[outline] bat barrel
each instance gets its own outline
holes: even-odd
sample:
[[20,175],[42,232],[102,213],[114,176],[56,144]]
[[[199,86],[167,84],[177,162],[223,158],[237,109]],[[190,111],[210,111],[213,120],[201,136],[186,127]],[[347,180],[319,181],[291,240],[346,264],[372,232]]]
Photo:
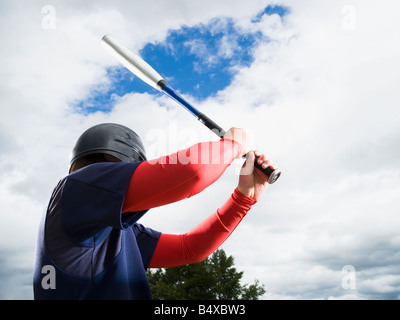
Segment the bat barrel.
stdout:
[[159,73],[155,70],[140,57],[132,52],[127,47],[117,40],[110,35],[105,35],[102,39],[101,43],[106,50],[113,56],[123,65],[129,70],[143,81],[159,91],[161,91],[159,84],[163,79]]

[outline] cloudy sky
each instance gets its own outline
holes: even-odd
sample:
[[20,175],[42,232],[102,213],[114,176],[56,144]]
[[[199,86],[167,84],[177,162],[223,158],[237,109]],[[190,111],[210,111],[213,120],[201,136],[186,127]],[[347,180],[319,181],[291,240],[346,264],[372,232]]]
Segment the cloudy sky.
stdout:
[[[32,276],[37,228],[53,187],[67,173],[70,152],[78,136],[88,127],[101,122],[117,122],[133,128],[143,139],[150,157],[164,155],[198,142],[216,138],[176,104],[145,85],[118,65],[101,47],[100,40],[105,34],[111,34],[143,57],[198,108],[226,128],[237,126],[248,129],[257,148],[264,151],[283,171],[281,179],[268,189],[264,197],[251,211],[223,248],[235,258],[237,268],[245,272],[245,281],[261,280],[267,290],[264,299],[400,299],[400,165],[400,91],[400,22],[397,16],[400,6],[397,1],[319,0],[292,1],[286,0],[208,0],[198,1],[176,0],[53,1],[25,0],[3,0],[0,4],[0,26],[3,31],[0,52],[0,299],[32,299]],[[150,211],[140,222],[162,232],[185,233],[225,202],[236,186],[239,163],[231,166],[219,181],[196,197]]]

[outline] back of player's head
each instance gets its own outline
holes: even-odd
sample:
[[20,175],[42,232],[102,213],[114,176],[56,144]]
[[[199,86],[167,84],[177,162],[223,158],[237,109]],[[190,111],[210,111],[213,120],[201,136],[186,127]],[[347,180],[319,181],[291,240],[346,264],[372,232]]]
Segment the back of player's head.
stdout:
[[86,130],[78,139],[73,149],[70,164],[70,172],[75,162],[80,161],[81,163],[79,167],[98,162],[116,162],[120,161],[125,162],[129,162],[146,161],[146,153],[142,142],[139,136],[132,130],[122,125],[113,123],[105,123],[96,125]]

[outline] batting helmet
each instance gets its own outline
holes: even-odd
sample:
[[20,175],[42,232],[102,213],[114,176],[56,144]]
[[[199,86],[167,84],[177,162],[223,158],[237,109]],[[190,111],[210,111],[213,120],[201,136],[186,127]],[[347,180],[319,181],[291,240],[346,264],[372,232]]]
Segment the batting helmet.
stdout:
[[96,125],[86,130],[78,139],[73,149],[70,163],[71,165],[78,159],[93,154],[109,154],[124,162],[146,161],[146,153],[142,142],[139,136],[132,130],[122,125],[113,123],[105,123],[103,124]]

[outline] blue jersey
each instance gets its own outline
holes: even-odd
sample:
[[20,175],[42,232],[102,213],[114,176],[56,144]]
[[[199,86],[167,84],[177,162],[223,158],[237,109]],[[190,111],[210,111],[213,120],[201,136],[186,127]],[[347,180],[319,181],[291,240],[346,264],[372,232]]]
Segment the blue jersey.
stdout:
[[37,255],[34,276],[34,299],[152,299],[146,272],[161,233],[137,224],[138,219],[144,215],[146,211],[121,214],[123,203],[132,175],[139,163],[122,163],[100,163],[91,165],[74,172],[60,181],[54,190],[38,233]]

